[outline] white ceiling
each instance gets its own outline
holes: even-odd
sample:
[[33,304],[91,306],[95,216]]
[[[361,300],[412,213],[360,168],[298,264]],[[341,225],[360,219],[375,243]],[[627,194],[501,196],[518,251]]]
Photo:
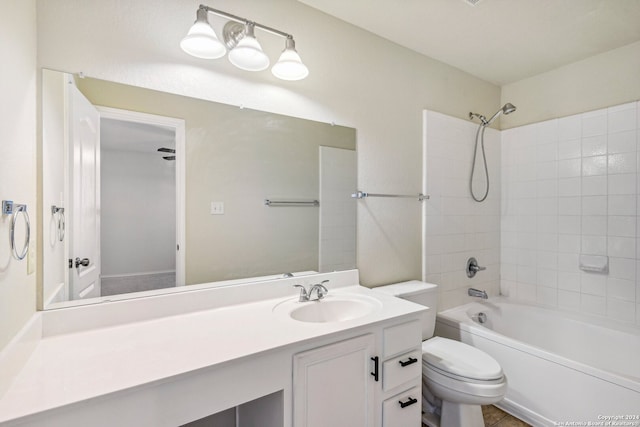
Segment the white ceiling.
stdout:
[[[159,125],[131,122],[113,119],[102,118],[100,123],[101,145],[103,149],[152,153],[157,153],[157,148],[175,148],[175,132],[172,128]],[[168,156],[172,154],[163,153],[163,154],[158,153],[158,155]]]
[[453,66],[494,84],[502,85],[523,79],[640,40],[640,0],[481,0],[474,6],[463,0],[298,0],[303,3],[418,52]]

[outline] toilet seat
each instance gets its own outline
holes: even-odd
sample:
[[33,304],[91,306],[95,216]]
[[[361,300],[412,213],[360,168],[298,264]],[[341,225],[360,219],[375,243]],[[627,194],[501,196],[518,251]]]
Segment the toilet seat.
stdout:
[[469,345],[453,340],[440,337],[434,337],[422,343],[423,361],[423,368],[428,369],[455,380],[474,383],[500,382],[504,377],[503,370],[496,360],[487,354]]

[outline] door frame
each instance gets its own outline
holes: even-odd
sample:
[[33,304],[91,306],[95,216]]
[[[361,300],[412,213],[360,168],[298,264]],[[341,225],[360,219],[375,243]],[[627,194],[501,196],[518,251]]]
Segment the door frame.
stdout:
[[185,147],[186,137],[185,135],[186,129],[185,119],[176,118],[132,111],[95,105],[100,115],[100,119],[104,118],[131,122],[169,127],[175,129],[176,171],[176,282],[176,287],[185,285],[186,269],[186,250],[185,239],[186,229],[185,224],[186,190],[186,151]]

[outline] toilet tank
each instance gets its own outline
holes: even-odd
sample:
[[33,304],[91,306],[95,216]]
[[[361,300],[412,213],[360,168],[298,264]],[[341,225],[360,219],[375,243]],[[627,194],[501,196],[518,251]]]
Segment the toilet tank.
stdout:
[[430,308],[423,317],[422,334],[423,341],[433,337],[435,328],[437,309],[437,285],[429,283],[414,280],[405,282],[381,286],[373,289],[382,292],[428,307]]

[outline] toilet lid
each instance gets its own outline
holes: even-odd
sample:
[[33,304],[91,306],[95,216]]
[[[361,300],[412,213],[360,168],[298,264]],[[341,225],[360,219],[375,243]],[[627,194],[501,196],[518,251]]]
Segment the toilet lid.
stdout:
[[503,377],[503,372],[501,367],[495,359],[478,349],[464,343],[440,337],[434,337],[423,342],[422,346],[423,356],[423,362],[441,371],[460,377],[476,380],[481,380],[486,381],[499,379]]

